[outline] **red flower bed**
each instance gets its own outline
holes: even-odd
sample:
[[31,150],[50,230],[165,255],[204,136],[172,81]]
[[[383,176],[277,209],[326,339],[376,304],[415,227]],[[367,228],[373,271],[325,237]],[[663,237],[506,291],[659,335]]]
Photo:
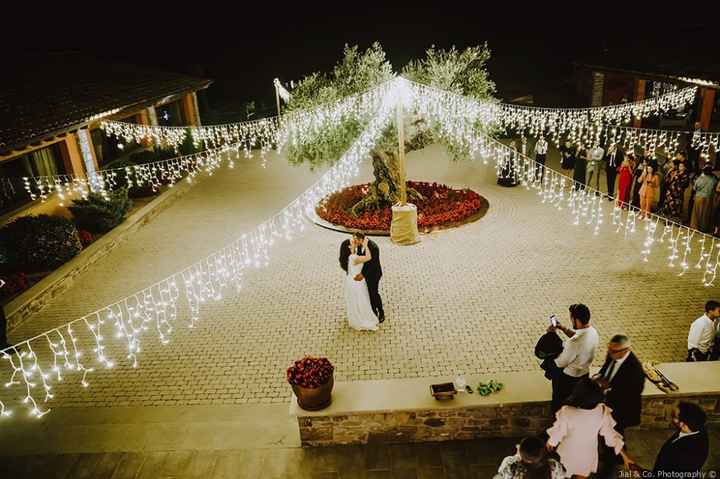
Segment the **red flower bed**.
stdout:
[[294,364],[287,369],[287,379],[290,384],[297,385],[308,388],[317,388],[321,385],[326,383],[330,378],[333,372],[334,368],[327,358],[306,356],[303,359],[295,361]]
[[86,247],[94,241],[94,239],[93,235],[89,231],[83,230],[79,230],[78,232],[82,246]]
[[0,278],[0,283],[2,286],[0,289],[0,298],[9,298],[18,294],[27,289],[30,285],[27,275],[23,272],[18,272],[16,273],[11,273]]
[[[420,193],[425,199],[416,202],[418,213],[418,228],[422,230],[428,230],[434,227],[447,226],[460,223],[487,210],[488,204],[485,199],[470,189],[455,190],[443,184],[407,181],[407,185]],[[351,207],[363,198],[368,190],[369,184],[354,185],[334,193],[323,199],[316,209],[316,213],[323,219],[331,223],[353,229],[368,230],[389,231],[392,215],[390,206],[372,211],[366,211],[356,218],[351,213]]]

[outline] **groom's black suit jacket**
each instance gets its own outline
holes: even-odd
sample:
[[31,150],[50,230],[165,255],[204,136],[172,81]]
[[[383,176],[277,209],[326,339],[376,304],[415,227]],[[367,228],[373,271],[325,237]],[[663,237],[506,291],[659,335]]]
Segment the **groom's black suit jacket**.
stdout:
[[[371,260],[365,263],[364,263],[361,273],[367,278],[376,278],[379,280],[382,275],[382,271],[380,261],[380,255],[378,246],[374,241],[370,240],[368,242],[368,247],[371,253]],[[347,250],[350,242],[349,238],[341,243],[340,256],[340,264],[343,270],[347,272],[348,270],[348,256],[343,254]]]

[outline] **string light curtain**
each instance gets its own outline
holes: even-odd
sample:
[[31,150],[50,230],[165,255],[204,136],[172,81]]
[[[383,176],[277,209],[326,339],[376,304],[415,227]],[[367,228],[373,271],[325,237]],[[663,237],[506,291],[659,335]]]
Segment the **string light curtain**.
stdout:
[[[216,252],[178,272],[99,310],[0,351],[4,366],[0,372],[8,377],[5,388],[15,394],[13,399],[0,400],[0,416],[9,416],[17,405],[26,408],[31,416],[39,418],[51,411],[46,405],[54,397],[53,385],[71,373],[80,374],[80,386],[89,387],[88,377],[97,367],[112,368],[118,363],[107,354],[109,341],[122,345],[126,359],[132,367],[138,367],[138,356],[145,336],[153,335],[163,345],[169,341],[174,330],[181,326],[177,311],[184,300],[190,313],[185,326],[193,329],[201,319],[202,305],[210,301],[220,301],[227,289],[239,294],[247,268],[260,268],[268,265],[272,246],[280,239],[290,240],[304,231],[306,214],[313,210],[319,200],[334,191],[347,186],[359,171],[359,164],[367,158],[385,130],[390,126],[395,111],[396,83],[383,86],[384,93],[364,129],[342,157],[315,183],[278,213]],[[85,345],[81,338],[90,338],[89,345]]]

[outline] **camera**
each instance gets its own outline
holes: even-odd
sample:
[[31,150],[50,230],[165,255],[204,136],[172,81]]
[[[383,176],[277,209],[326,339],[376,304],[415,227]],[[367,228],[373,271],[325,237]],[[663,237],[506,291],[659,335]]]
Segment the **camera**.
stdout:
[[549,318],[550,325],[554,327],[557,327],[558,323],[557,318],[555,314],[551,314]]

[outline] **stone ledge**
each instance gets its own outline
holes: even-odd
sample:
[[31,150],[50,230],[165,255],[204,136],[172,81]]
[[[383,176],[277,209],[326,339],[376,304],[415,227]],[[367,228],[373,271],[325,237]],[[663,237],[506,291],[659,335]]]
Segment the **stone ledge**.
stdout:
[[[466,376],[467,383],[473,385],[492,378],[504,383],[505,389],[488,397],[477,394],[459,393],[451,400],[436,401],[430,394],[429,384],[452,381],[452,378],[437,378],[344,382],[337,382],[334,387],[332,404],[322,411],[310,412],[299,409],[293,397],[289,413],[297,417],[302,443],[306,446],[325,446],[335,444],[364,444],[370,442],[391,443],[474,439],[488,437],[513,437],[539,433],[551,424],[550,406],[551,386],[540,371]],[[702,363],[665,363],[657,367],[681,388],[677,393],[665,394],[647,380],[643,398],[643,415],[641,427],[667,427],[672,409],[679,400],[689,399],[700,403],[708,413],[710,421],[720,420],[720,362]]]
[[107,233],[83,250],[80,254],[64,264],[47,276],[4,306],[7,330],[11,331],[27,320],[31,316],[44,308],[50,301],[69,287],[77,276],[106,255],[116,247],[132,233],[149,221],[193,186],[186,181],[182,181],[168,189],[127,217],[125,221]]

